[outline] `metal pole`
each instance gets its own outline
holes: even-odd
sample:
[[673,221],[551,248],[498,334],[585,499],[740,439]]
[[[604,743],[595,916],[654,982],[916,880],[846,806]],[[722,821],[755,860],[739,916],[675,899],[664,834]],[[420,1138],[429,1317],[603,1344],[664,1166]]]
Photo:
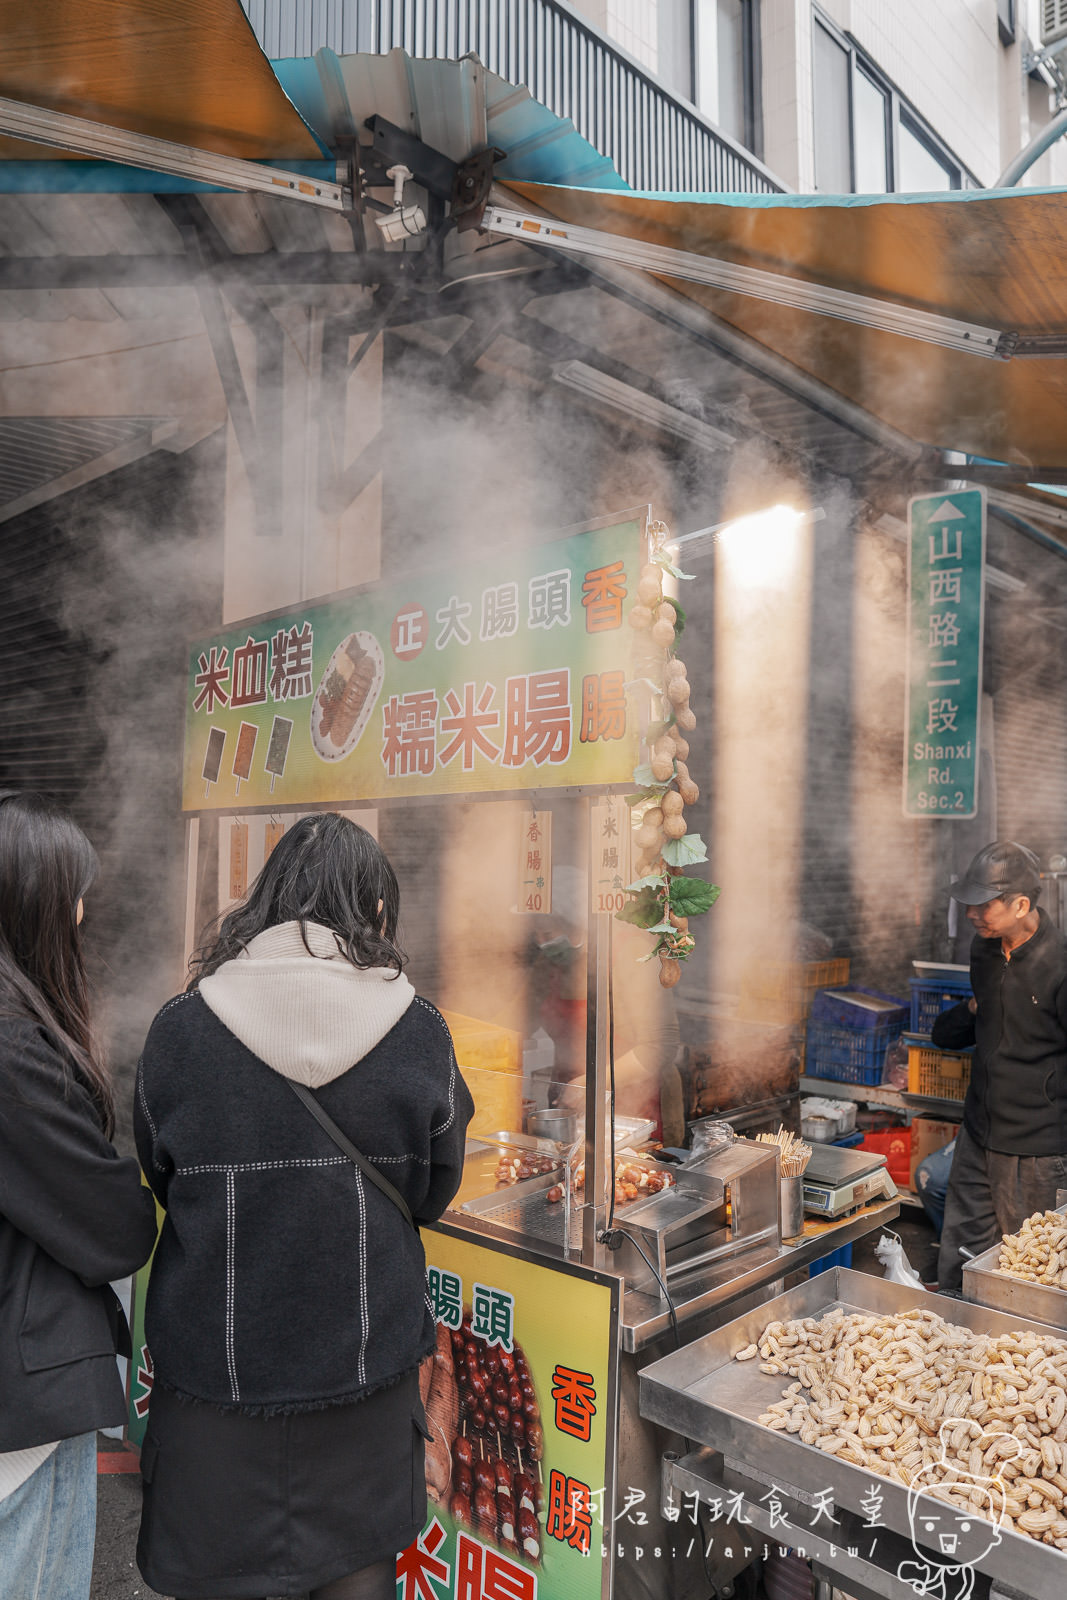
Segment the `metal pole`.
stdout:
[[1050,121],[1008,165],[993,185],[994,189],[1015,187],[1021,178],[1045,152],[1054,143],[1067,131],[1067,107],[1059,111]]

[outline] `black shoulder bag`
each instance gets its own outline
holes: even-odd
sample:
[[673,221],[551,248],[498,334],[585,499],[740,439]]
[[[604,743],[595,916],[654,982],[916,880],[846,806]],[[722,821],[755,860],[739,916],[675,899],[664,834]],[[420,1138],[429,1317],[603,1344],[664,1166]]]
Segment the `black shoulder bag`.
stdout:
[[305,1086],[286,1078],[288,1085],[334,1143],[362,1173],[393,1203],[416,1232],[419,1232],[409,1207],[398,1189],[373,1166],[354,1145],[325,1111],[311,1090]]

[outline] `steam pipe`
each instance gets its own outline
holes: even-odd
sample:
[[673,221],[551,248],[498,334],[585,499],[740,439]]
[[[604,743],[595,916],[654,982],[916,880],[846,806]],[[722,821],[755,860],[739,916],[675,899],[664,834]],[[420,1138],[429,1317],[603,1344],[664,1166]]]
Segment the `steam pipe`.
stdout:
[[997,179],[993,187],[998,189],[1015,187],[1021,178],[1036,162],[1067,130],[1067,106],[1058,112],[1049,122],[1008,165]]

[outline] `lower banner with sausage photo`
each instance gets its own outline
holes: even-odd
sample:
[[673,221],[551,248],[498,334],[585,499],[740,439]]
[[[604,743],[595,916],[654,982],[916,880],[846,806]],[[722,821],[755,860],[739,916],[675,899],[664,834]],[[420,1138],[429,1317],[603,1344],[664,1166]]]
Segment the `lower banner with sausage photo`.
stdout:
[[550,1264],[503,1244],[477,1242],[442,1225],[423,1233],[437,1332],[436,1352],[420,1374],[429,1436],[426,1448],[428,1516],[422,1535],[398,1560],[398,1600],[601,1600],[609,1594],[609,1561],[603,1558],[605,1509],[611,1518],[617,1389],[618,1280],[562,1262]]

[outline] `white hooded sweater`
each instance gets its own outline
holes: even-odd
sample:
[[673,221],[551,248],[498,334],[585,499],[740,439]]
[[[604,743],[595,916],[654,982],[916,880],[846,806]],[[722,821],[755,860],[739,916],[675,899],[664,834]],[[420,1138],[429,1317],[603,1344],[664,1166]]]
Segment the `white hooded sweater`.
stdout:
[[390,968],[356,969],[344,956],[332,931],[316,923],[306,923],[308,950],[301,935],[300,924],[294,920],[271,928],[255,937],[244,951],[201,981],[198,989],[210,1011],[254,1054],[281,1075],[316,1090],[350,1069],[389,1033],[411,1005],[416,995],[407,977]]

